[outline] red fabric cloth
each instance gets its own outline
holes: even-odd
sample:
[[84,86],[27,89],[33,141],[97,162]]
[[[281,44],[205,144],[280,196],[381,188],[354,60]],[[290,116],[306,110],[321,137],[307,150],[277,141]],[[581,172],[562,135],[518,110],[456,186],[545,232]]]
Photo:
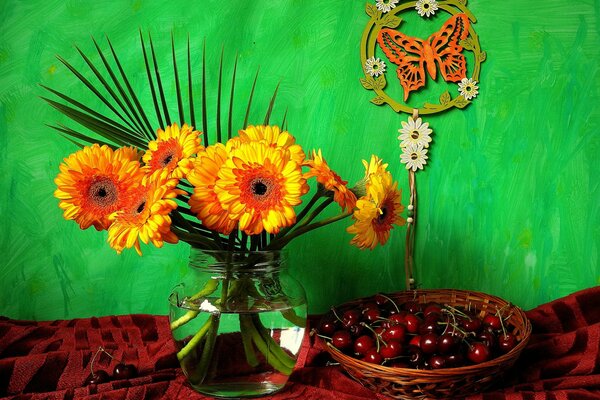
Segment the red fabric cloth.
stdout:
[[[40,322],[14,320],[0,317],[0,398],[5,399],[185,399],[200,400],[208,398],[193,391],[178,366],[167,318],[163,316],[128,315],[121,316]],[[600,287],[594,287],[540,306],[527,312],[533,326],[533,334],[528,346],[515,366],[492,391],[468,397],[467,400],[585,400],[600,399]],[[277,394],[266,398],[277,400],[287,399],[352,400],[381,398],[347,376],[339,367],[327,366],[329,356],[307,336],[302,348],[300,359],[287,387]],[[84,386],[84,381],[90,372],[89,364],[99,346],[103,346],[117,359],[137,366],[140,375],[133,379]],[[100,354],[95,361],[99,368],[111,371],[117,361]]]

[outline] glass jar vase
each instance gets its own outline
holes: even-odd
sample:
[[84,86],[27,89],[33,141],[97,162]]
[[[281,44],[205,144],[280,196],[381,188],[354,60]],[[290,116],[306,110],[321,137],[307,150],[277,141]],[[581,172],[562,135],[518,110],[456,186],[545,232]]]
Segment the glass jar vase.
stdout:
[[225,251],[208,251],[191,248],[189,270],[182,283],[176,286],[170,296],[170,323],[180,365],[192,387],[201,393],[217,397],[256,397],[276,392],[284,387],[296,363],[305,332],[307,309],[306,297],[302,285],[288,273],[285,257],[283,251],[259,251],[255,252]]

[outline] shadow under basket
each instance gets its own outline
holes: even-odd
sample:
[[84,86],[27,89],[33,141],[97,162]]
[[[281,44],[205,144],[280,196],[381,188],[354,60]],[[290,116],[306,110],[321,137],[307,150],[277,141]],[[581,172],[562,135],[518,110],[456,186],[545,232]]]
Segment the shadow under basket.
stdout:
[[[448,289],[438,290],[418,290],[386,294],[398,304],[414,300],[422,303],[435,302],[455,307],[462,307],[477,311],[476,315],[482,318],[487,314],[494,314],[499,309],[503,309],[503,315],[508,316],[505,321],[509,331],[517,337],[519,343],[508,353],[479,364],[432,370],[389,367],[365,362],[343,353],[328,343],[325,346],[329,354],[346,370],[349,375],[371,390],[389,397],[399,399],[446,399],[466,396],[484,391],[496,382],[500,376],[514,364],[527,344],[531,334],[532,327],[524,312],[519,308],[498,297],[478,292]],[[369,301],[373,301],[374,297],[367,297],[348,302],[336,307],[336,311],[342,311]]]

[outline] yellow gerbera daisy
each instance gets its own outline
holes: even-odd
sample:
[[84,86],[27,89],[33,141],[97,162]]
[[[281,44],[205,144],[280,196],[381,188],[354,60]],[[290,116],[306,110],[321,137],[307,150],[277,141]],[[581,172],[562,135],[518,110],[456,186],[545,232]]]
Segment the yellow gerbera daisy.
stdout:
[[304,178],[316,177],[317,181],[324,186],[326,190],[333,192],[333,198],[336,203],[338,203],[343,210],[350,211],[355,207],[357,199],[355,194],[347,188],[347,181],[343,181],[337,173],[331,170],[327,163],[322,156],[320,148],[317,152],[313,150],[311,160],[307,160],[305,164],[310,167],[310,170],[304,174]]
[[291,153],[291,159],[295,161],[297,164],[301,164],[305,161],[306,156],[301,146],[295,143],[295,138],[287,131],[281,131],[278,126],[262,125],[258,126],[250,126],[238,132],[239,136],[231,139],[228,142],[228,150],[237,147],[242,143],[258,142],[263,141],[270,147],[284,149]]
[[86,229],[93,225],[98,230],[105,230],[110,226],[109,215],[121,208],[128,199],[131,193],[131,189],[138,185],[144,174],[140,166],[138,153],[136,149],[127,147],[118,149],[114,151],[106,145],[101,146],[95,144],[87,146],[65,158],[60,167],[60,172],[55,179],[57,187],[53,195],[60,200],[59,207],[64,210],[64,218],[68,220],[74,220],[80,225],[81,229]]
[[142,159],[146,165],[144,168],[149,175],[156,171],[164,169],[168,170],[172,177],[179,179],[184,177],[193,167],[193,156],[202,149],[200,138],[201,133],[184,123],[180,130],[180,128],[175,122],[164,130],[160,129],[157,130],[157,140],[149,141],[148,148]]
[[292,159],[290,153],[279,148],[269,146],[263,141],[258,142],[242,143],[238,147],[232,150],[228,158],[219,171],[218,178],[215,184],[215,191],[223,207],[228,213],[230,218],[239,221],[239,228],[249,235],[259,234],[264,230],[273,234],[278,233],[281,228],[289,226],[295,222],[296,214],[293,207],[301,203],[301,196],[307,193],[309,188],[302,174],[301,166]]
[[173,199],[179,194],[185,194],[182,190],[176,188],[179,179],[169,177],[168,170],[163,170],[144,177],[142,185],[135,190],[135,194],[130,201],[123,209],[111,215],[113,222],[108,230],[108,242],[119,254],[126,248],[134,247],[137,253],[141,256],[140,240],[146,244],[151,242],[157,247],[161,248],[164,242],[175,244],[178,240],[177,236],[170,230],[171,220],[169,213],[177,208],[177,204]]
[[215,191],[215,184],[218,177],[219,170],[226,160],[228,154],[224,145],[219,143],[209,146],[198,154],[193,169],[186,177],[194,187],[193,193],[189,200],[190,210],[195,213],[206,227],[224,234],[228,234],[237,226],[237,221],[230,218],[227,212],[223,208]]
[[346,229],[348,232],[355,235],[351,241],[352,244],[362,249],[368,248],[372,250],[377,244],[384,244],[389,240],[390,232],[394,225],[403,226],[406,221],[399,215],[403,212],[404,208],[401,204],[401,192],[397,187],[397,182],[393,182],[391,174],[384,170],[383,172],[371,174],[369,181],[366,188],[368,194],[358,200],[356,205],[357,209],[353,214],[354,224]]
[[359,198],[366,196],[366,187],[370,179],[371,175],[376,174],[382,174],[386,171],[388,164],[383,162],[378,156],[372,154],[370,161],[362,160],[362,162],[365,168],[365,173],[364,178],[357,182],[356,185],[352,189],[356,196]]

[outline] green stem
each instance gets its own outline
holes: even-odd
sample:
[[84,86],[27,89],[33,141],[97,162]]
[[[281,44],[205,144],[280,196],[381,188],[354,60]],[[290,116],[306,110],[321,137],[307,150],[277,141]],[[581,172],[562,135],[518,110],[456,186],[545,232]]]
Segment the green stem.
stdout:
[[282,248],[295,238],[301,235],[310,231],[341,220],[350,216],[353,213],[349,213],[339,214],[339,215],[329,218],[307,225],[300,227],[292,232],[285,236],[279,236],[273,241],[269,245],[265,250],[281,249]]
[[214,240],[205,237],[201,235],[187,232],[175,226],[171,225],[171,231],[181,240],[193,246],[208,249],[217,250],[222,249],[216,244]]
[[206,335],[206,340],[202,350],[201,358],[200,359],[198,373],[199,371],[199,382],[203,382],[206,377],[214,351],[220,319],[220,316],[216,314],[211,314],[209,319],[210,323],[209,328]]
[[287,365],[272,352],[270,347],[264,340],[260,332],[256,328],[250,316],[246,315],[240,315],[240,323],[241,329],[247,333],[260,352],[264,355],[267,362],[275,369],[286,375],[290,375],[294,366]]
[[292,225],[286,228],[281,231],[281,235],[285,235],[295,227],[305,217],[308,212],[316,203],[323,195],[323,191],[317,189],[317,191],[307,204],[298,214],[296,218],[296,222]]
[[295,367],[296,360],[284,351],[282,347],[278,344],[274,340],[263,325],[258,315],[252,315],[251,318],[254,326],[261,336],[262,339],[273,356],[274,356],[283,364],[291,370]]
[[200,329],[184,347],[177,353],[177,357],[179,361],[183,360],[199,343],[204,337],[211,326],[213,321],[209,318]]
[[[205,285],[198,293],[188,299],[193,301],[203,297],[206,297],[211,294],[217,289],[218,285],[218,280],[209,280]],[[199,313],[199,311],[191,310],[185,314],[181,317],[171,323],[170,326],[171,330],[173,331],[196,317]]]
[[287,320],[299,327],[305,328],[306,326],[306,318],[298,316],[292,309],[288,309],[288,310],[281,311],[282,316]]
[[240,333],[241,333],[244,350],[247,362],[253,368],[258,366],[259,364],[252,342],[252,338],[247,330],[242,325],[242,317],[240,314],[240,328],[241,326]]
[[315,219],[320,213],[334,201],[333,198],[328,198],[322,203],[314,210],[309,214],[305,221],[304,220],[298,229],[299,229],[304,226],[305,226]]

